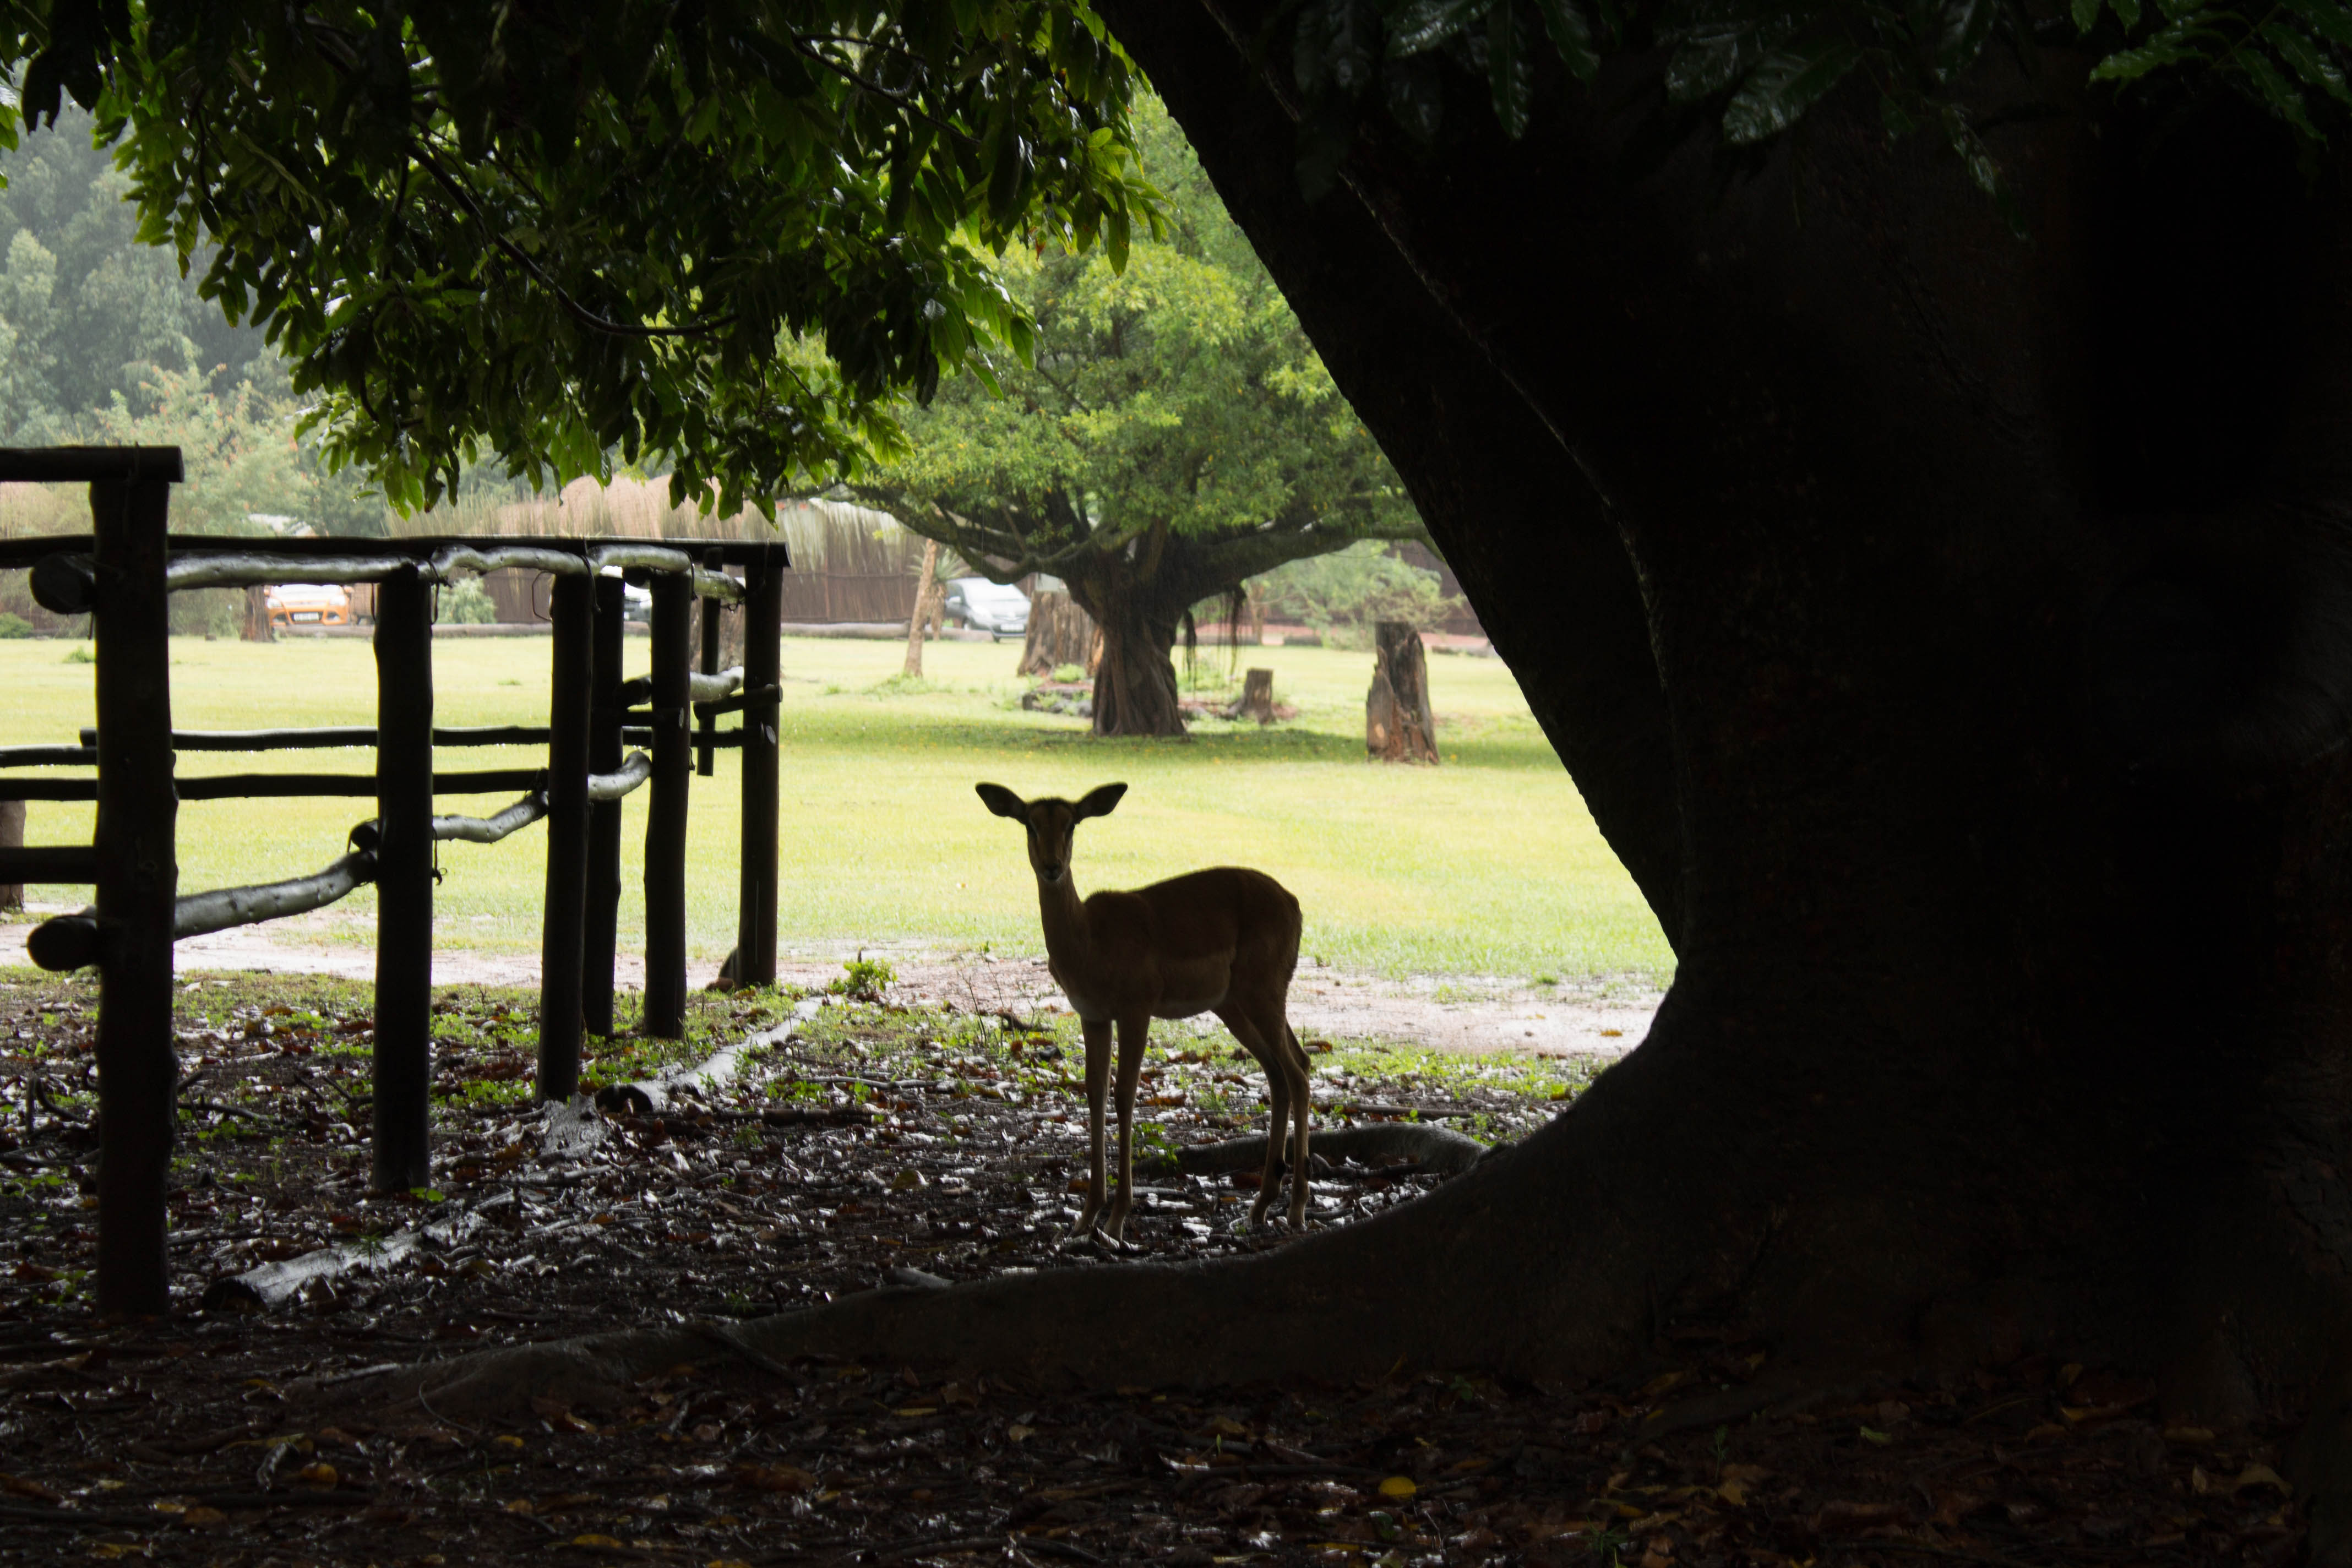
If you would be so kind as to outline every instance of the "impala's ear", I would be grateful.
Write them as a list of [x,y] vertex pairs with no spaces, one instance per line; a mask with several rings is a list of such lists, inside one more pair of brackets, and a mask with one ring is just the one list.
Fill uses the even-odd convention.
[[1076,815],[1079,819],[1106,816],[1111,813],[1129,787],[1125,783],[1116,783],[1100,786],[1091,791],[1076,803]]
[[976,793],[994,815],[1026,822],[1025,804],[1009,789],[992,783],[982,783],[975,785]]

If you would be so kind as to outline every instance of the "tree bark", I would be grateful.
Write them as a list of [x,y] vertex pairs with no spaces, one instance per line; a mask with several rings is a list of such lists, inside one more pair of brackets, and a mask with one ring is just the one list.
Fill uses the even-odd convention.
[[1015,675],[1046,679],[1064,667],[1075,667],[1092,676],[1098,666],[1100,638],[1093,619],[1066,592],[1042,591],[1033,595],[1027,630]]
[[1376,665],[1367,704],[1367,748],[1373,760],[1437,764],[1439,756],[1434,739],[1435,726],[1429,700],[1425,652],[1417,629],[1408,622],[1380,622],[1376,627]]
[[1230,710],[1229,717],[1255,719],[1263,725],[1275,721],[1273,688],[1274,673],[1271,669],[1254,668],[1245,672],[1244,692]]
[[1197,600],[1192,596],[1171,607],[1155,582],[1150,594],[1131,589],[1126,592],[1074,577],[1070,580],[1072,595],[1097,622],[1102,639],[1092,702],[1094,733],[1098,736],[1181,736],[1186,734],[1171,654],[1184,609]]
[[940,616],[944,595],[936,577],[940,550],[938,541],[927,539],[919,570],[919,585],[909,623],[903,672],[906,676],[919,678],[922,674],[922,641],[931,623]]
[[[26,805],[22,800],[0,801],[0,849],[22,848],[25,842]],[[25,904],[24,887],[20,884],[0,884],[0,910],[21,910]]]
[[241,641],[268,643],[275,641],[275,631],[267,605],[268,588],[260,585],[250,585],[244,590],[245,610],[241,632]]
[[[1335,195],[1310,208],[1290,181],[1279,59],[1248,67],[1261,10],[1108,3],[1115,29],[1147,68],[1358,409],[1380,435],[1599,819],[1677,939],[1680,972],[1651,1038],[1558,1123],[1454,1200],[1452,1238],[1402,1218],[1360,1267],[1394,1272],[1405,1237],[1465,1268],[1446,1289],[1487,1325],[1482,1355],[1597,1368],[1671,1321],[1738,1314],[1800,1355],[1962,1360],[2065,1339],[2166,1369],[2177,1409],[2227,1406],[2233,1381],[2307,1398],[2352,1318],[2347,1026],[2352,775],[2341,760],[2347,566],[2329,540],[2352,488],[2328,441],[2347,395],[2337,169],[2306,193],[2285,135],[2217,95],[2169,139],[2126,110],[2064,102],[2065,67],[2037,82],[1981,81],[1984,113],[2057,89],[2064,114],[2007,124],[1995,140],[2038,235],[2021,246],[1941,153],[1884,141],[1863,93],[1825,103],[1803,136],[1726,185],[1703,133],[1631,169],[1652,62],[1616,62],[1589,95],[1566,87],[1521,143],[1465,112],[1435,158],[1410,156],[1369,121]],[[1591,572],[1528,569],[1584,549]],[[1465,1258],[1479,1230],[1508,1266]]]

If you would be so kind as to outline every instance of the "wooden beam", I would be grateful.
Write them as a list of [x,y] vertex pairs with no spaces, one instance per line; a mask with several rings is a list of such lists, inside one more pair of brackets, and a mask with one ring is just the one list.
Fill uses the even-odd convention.
[[[721,617],[727,611],[723,602],[713,599],[700,599],[698,611],[700,647],[699,673],[707,678],[718,675],[721,652]],[[698,709],[698,753],[696,772],[704,778],[713,776],[715,764],[716,712]],[[709,563],[715,567],[718,563],[714,558]]]
[[565,1101],[577,1092],[583,1031],[583,1000],[587,880],[589,740],[593,666],[593,581],[584,575],[554,578],[549,607],[552,629],[546,872],[543,910],[541,1011],[536,1089],[541,1100]]
[[[776,974],[776,921],[779,846],[779,706],[773,695],[744,705],[741,780],[741,851],[736,981],[742,985],[772,986]],[[746,693],[763,694],[780,691],[780,649],[782,565],[781,561],[751,569],[743,605],[745,644],[743,684]]]
[[[622,805],[618,799],[592,802],[588,807],[586,887],[582,1006],[585,1034],[609,1037],[614,1031],[614,973],[621,883]],[[620,689],[622,678],[625,584],[618,576],[599,576],[593,591],[588,765],[592,773],[609,773],[618,769],[623,758]]]
[[652,581],[651,796],[645,846],[644,884],[646,907],[646,956],[643,1028],[646,1036],[662,1038],[683,1037],[686,1003],[686,859],[690,770],[691,586],[683,577],[670,574]]
[[377,774],[379,914],[373,1075],[373,1186],[379,1193],[430,1186],[431,990],[434,900],[432,584],[413,568],[383,581],[378,591],[374,647],[379,680]]
[[[97,1046],[100,1132],[97,1307],[101,1314],[163,1315],[169,1308],[165,1196],[175,1131],[177,1066],[173,1032],[173,932],[176,895],[176,798],[173,790],[167,591],[164,577],[171,478],[176,478],[177,451],[167,465],[152,454],[122,463],[121,476],[92,482],[97,715],[105,740],[99,748],[96,915],[104,934]],[[48,471],[27,460],[13,469],[0,461],[0,476],[17,478]],[[157,477],[139,477],[142,459]],[[77,477],[61,464],[58,478]]]

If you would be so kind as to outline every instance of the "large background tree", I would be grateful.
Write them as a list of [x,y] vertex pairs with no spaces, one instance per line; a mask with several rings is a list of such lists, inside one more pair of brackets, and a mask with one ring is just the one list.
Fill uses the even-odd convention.
[[1002,268],[1013,299],[1035,321],[1033,359],[961,377],[904,420],[910,450],[859,485],[861,492],[1002,583],[1039,572],[1062,578],[1104,635],[1091,711],[1097,734],[1171,735],[1184,732],[1171,651],[1184,619],[1202,602],[1234,594],[1247,578],[1364,540],[1423,538],[1421,524],[1370,434],[1339,394],[1289,310],[1163,112],[1147,100],[1137,114],[1143,172],[1168,197],[1165,238],[1138,238],[1122,270],[1099,253],[1010,250]]
[[[1906,7],[1660,6],[1610,35],[1563,0],[1416,0],[1410,5],[1114,0],[1107,6],[1357,411],[1377,436],[1679,953],[1678,978],[1648,1039],[1549,1129],[1416,1204],[1257,1258],[1192,1271],[1133,1266],[863,1298],[738,1331],[764,1355],[855,1348],[1119,1384],[1476,1364],[1544,1376],[1625,1370],[1664,1335],[1734,1325],[1770,1339],[1788,1381],[1865,1359],[1950,1368],[2056,1347],[2158,1371],[2169,1415],[2211,1424],[2275,1403],[2312,1413],[2293,1473],[2318,1494],[2314,1554],[2352,1555],[2345,1345],[2352,1342],[2352,468],[2345,462],[2352,322],[2343,158],[2310,135],[2352,18],[2327,0],[2268,12],[2048,16],[1977,0]],[[683,1354],[651,1339],[529,1359],[535,1375],[581,1379],[591,1356]],[[2211,65],[2123,93],[2099,82],[2187,54]]]

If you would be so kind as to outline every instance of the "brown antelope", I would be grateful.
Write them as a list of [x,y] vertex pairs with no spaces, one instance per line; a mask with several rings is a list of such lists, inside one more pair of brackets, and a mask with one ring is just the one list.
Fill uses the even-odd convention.
[[975,789],[991,812],[1025,824],[1051,973],[1083,1023],[1091,1145],[1090,1184],[1075,1235],[1092,1230],[1106,1197],[1105,1100],[1114,1026],[1118,1041],[1118,1185],[1103,1228],[1113,1240],[1120,1237],[1132,1200],[1132,1107],[1151,1021],[1213,1012],[1265,1068],[1269,1084],[1270,1135],[1252,1225],[1260,1224],[1278,1187],[1286,1131],[1295,1117],[1288,1216],[1293,1230],[1303,1228],[1307,1193],[1307,1163],[1311,1107],[1306,1055],[1286,1020],[1286,996],[1299,950],[1302,920],[1297,900],[1274,879],[1253,869],[1226,867],[1196,871],[1131,891],[1100,891],[1080,901],[1071,874],[1073,838],[1078,822],[1109,814],[1128,788],[1123,783],[1101,785],[1076,803],[1052,798],[1025,802],[1001,785],[981,783]]

